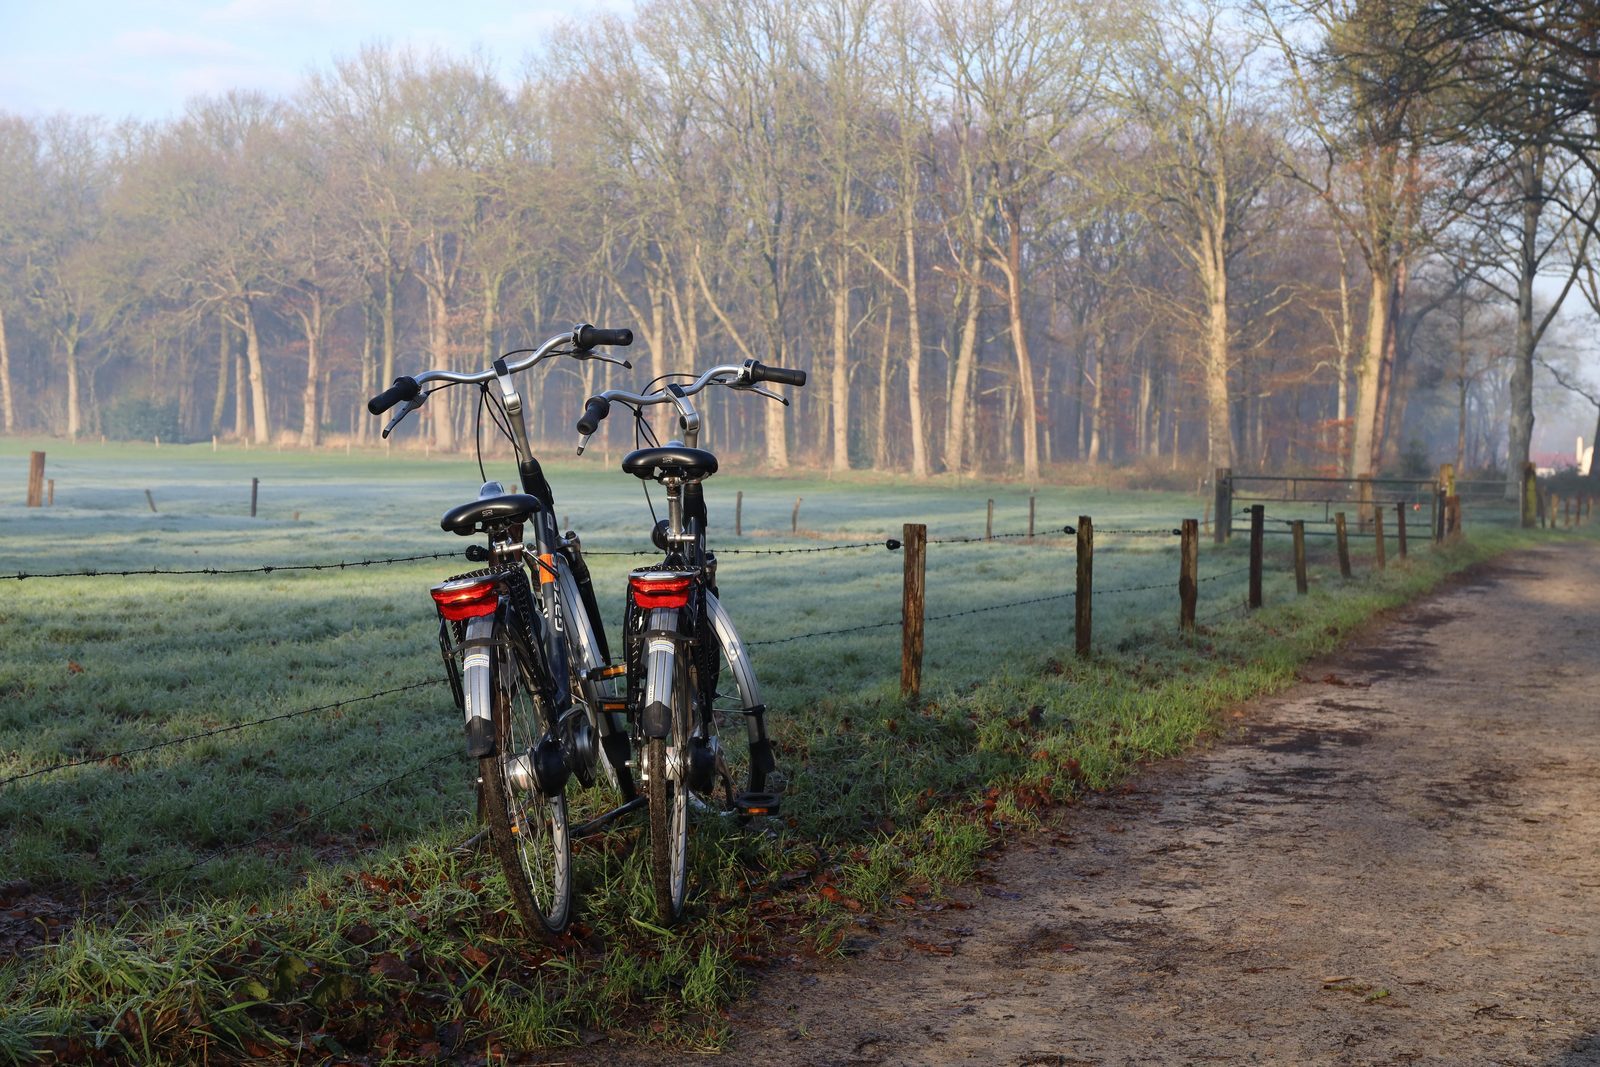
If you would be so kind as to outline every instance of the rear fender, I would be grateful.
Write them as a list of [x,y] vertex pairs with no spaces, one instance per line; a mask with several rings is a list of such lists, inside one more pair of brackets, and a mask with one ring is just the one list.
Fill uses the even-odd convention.
[[671,732],[673,692],[677,669],[676,661],[681,640],[678,629],[680,608],[657,608],[650,611],[646,631],[642,634],[645,682],[642,704],[641,728],[647,738],[667,738]]
[[496,628],[499,618],[497,614],[468,619],[463,643],[462,674],[463,707],[469,755],[479,758],[495,754],[495,741],[492,714],[494,688],[498,666],[496,662]]

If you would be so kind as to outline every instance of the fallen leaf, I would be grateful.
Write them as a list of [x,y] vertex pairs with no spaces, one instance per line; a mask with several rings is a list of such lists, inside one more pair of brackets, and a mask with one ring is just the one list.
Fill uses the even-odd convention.
[[417,978],[416,972],[399,957],[392,953],[385,953],[378,956],[369,968],[370,972],[394,981],[408,983],[415,982]]
[[480,968],[488,967],[490,960],[488,954],[481,949],[474,946],[468,946],[462,950],[462,957],[470,963]]
[[86,669],[80,664],[69,659],[67,669],[70,674],[82,674]]
[[945,956],[952,956],[956,953],[954,944],[943,944],[923,941],[907,937],[906,942],[911,948],[934,955]]

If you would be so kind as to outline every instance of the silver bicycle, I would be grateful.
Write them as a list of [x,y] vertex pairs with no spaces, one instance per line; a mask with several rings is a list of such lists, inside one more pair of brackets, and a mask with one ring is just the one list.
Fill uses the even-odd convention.
[[[668,515],[655,524],[651,537],[663,556],[658,564],[633,570],[628,577],[623,657],[627,672],[626,712],[644,794],[625,807],[648,807],[652,887],[661,921],[671,924],[682,915],[687,894],[688,838],[691,807],[716,807],[745,816],[777,814],[781,798],[774,788],[776,765],[766,730],[765,710],[748,653],[718,595],[716,558],[707,545],[707,516],[702,483],[719,469],[716,455],[697,446],[701,420],[689,398],[714,384],[788,403],[785,398],[760,386],[764,382],[803,387],[806,373],[749,362],[710,368],[685,386],[674,383],[640,393],[611,389],[590,398],[577,426],[582,438],[579,455],[614,403],[631,408],[641,437],[654,442],[642,410],[668,402],[676,407],[684,440],[635,449],[622,459],[623,471],[665,488]],[[733,730],[726,745],[719,729],[743,719],[743,731]],[[724,677],[731,679],[731,691],[720,686]],[[742,734],[742,751],[732,742]]]
[[[476,498],[445,512],[440,527],[461,536],[484,535],[488,544],[468,547],[466,557],[484,568],[448,580],[430,590],[438,613],[440,648],[455,701],[464,717],[468,754],[478,760],[481,810],[518,912],[529,928],[551,937],[565,930],[572,915],[572,868],[566,785],[573,776],[585,787],[603,779],[628,803],[638,794],[630,773],[629,739],[616,686],[622,667],[614,669],[579,538],[558,530],[553,493],[530,446],[522,401],[512,378],[554,356],[632,364],[594,351],[597,347],[631,345],[632,331],[599,329],[584,323],[533,348],[505,353],[486,371],[470,373],[436,370],[401,377],[367,404],[374,415],[404,404],[383,430],[384,437],[431,395],[424,387],[479,386],[479,467],[485,480]],[[482,416],[485,411],[513,446],[522,492],[510,492],[482,472]]]

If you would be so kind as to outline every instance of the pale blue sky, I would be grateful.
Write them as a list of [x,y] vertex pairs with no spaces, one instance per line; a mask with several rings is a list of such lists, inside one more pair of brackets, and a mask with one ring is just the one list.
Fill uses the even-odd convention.
[[580,19],[597,11],[631,11],[632,0],[221,0],[0,0],[0,109],[33,117],[61,111],[117,118],[164,119],[180,114],[188,98],[243,87],[277,95],[292,92],[308,69],[321,68],[373,41],[460,54],[479,46],[496,61],[503,76],[513,76],[528,53],[541,49],[548,33],[565,19]]

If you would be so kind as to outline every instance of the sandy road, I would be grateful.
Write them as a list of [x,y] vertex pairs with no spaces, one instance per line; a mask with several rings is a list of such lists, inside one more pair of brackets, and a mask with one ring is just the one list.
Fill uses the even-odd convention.
[[1063,811],[1051,827],[1014,842],[983,884],[959,898],[969,906],[861,928],[850,959],[768,976],[735,1013],[731,1062],[818,1064],[1122,1065],[1127,1064],[1431,1064],[1600,1065],[1600,547],[1545,548],[1489,569],[1410,609],[1304,675],[1314,680],[1246,710],[1239,735],[1189,758],[1156,765],[1124,791]]

